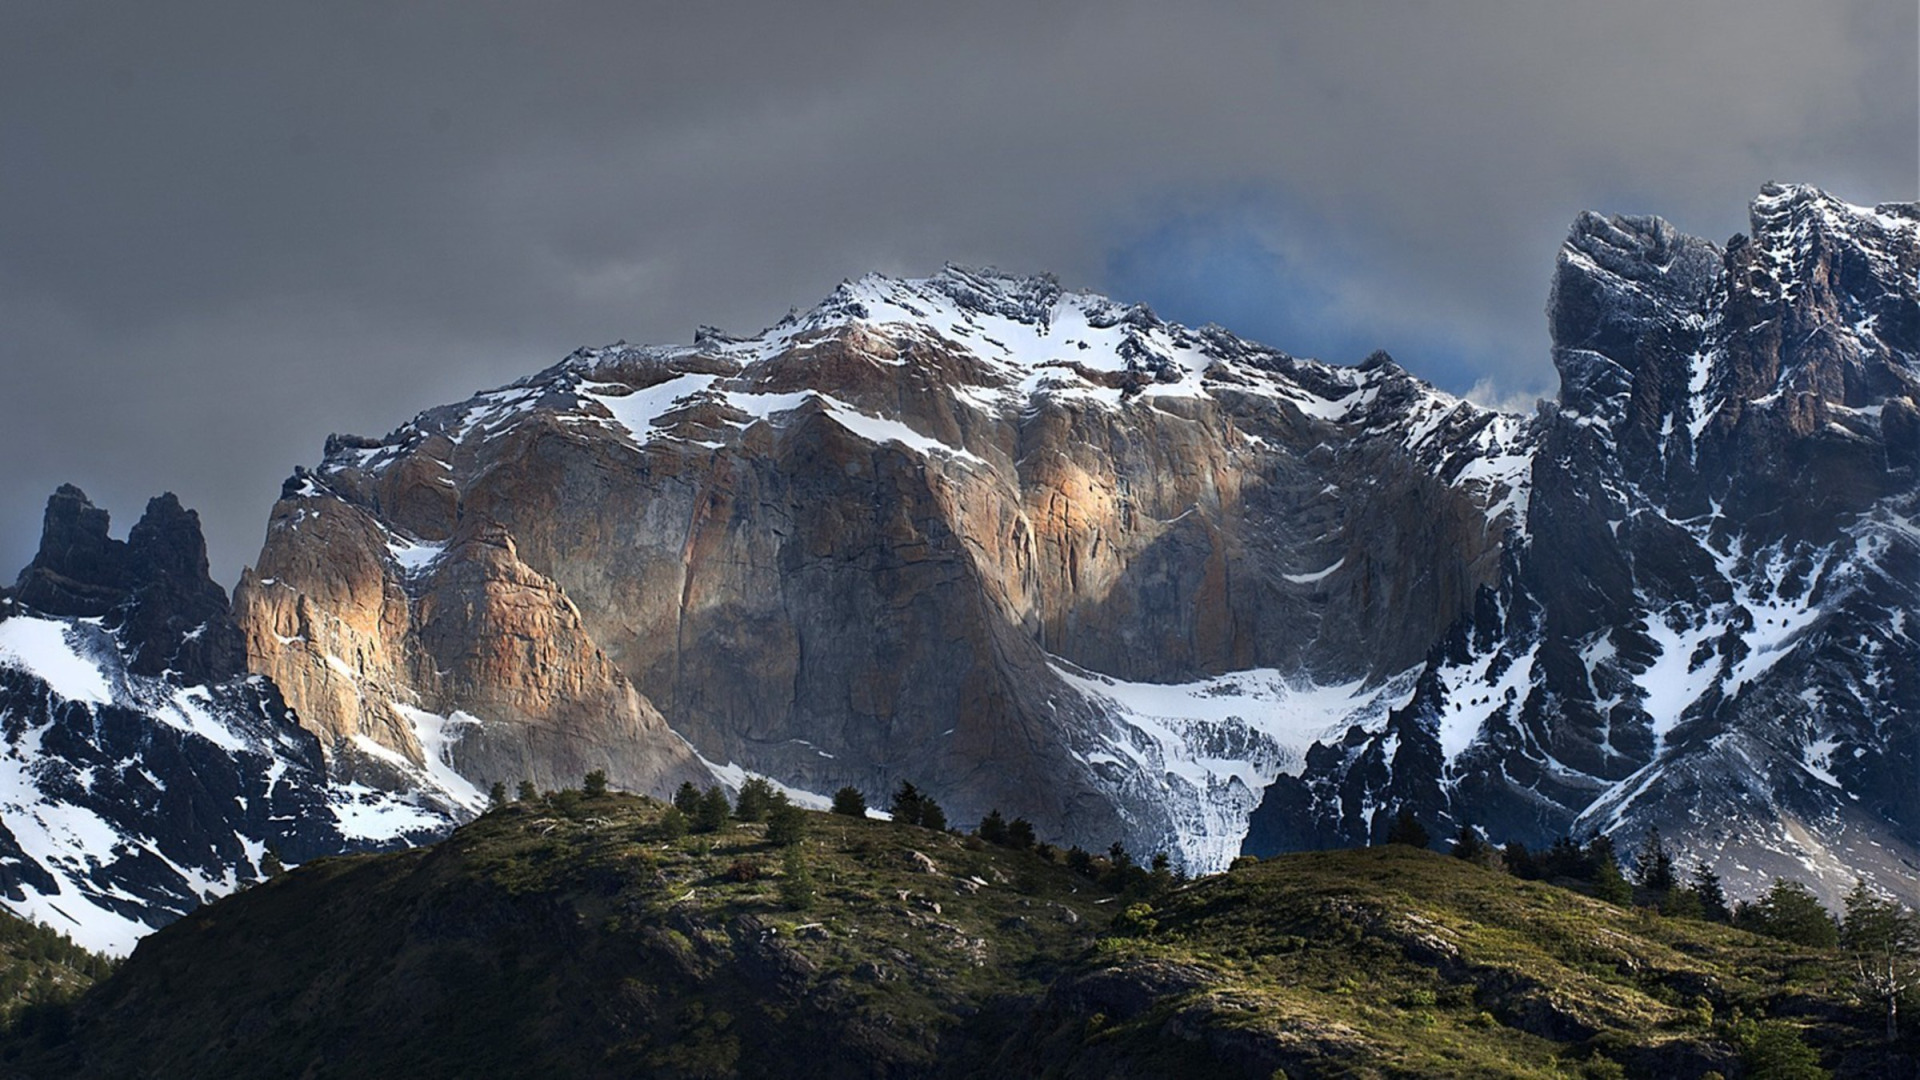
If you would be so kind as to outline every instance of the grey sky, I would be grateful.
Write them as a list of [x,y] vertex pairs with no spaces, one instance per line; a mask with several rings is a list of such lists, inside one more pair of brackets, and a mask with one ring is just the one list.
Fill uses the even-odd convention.
[[1541,311],[1556,243],[1580,208],[1657,213],[1716,240],[1744,227],[1745,203],[1766,179],[1806,180],[1863,203],[1915,197],[1917,17],[1913,0],[1556,3],[1539,0],[1237,4],[587,4],[81,4],[0,0],[0,578],[29,558],[46,493],[71,479],[112,510],[122,533],[149,495],[170,488],[207,518],[217,574],[227,584],[257,549],[279,481],[332,431],[385,432],[423,408],[534,371],[583,343],[686,340],[698,322],[753,331],[867,269],[922,274],[949,260],[1041,271],[1194,321],[1212,319],[1286,349],[1348,362],[1379,346],[1449,389],[1518,398],[1552,391]]

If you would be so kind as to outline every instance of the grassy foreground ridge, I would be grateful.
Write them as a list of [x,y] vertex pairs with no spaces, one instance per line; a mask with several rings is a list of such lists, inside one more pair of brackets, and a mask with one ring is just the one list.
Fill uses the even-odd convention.
[[677,1077],[1620,1076],[1911,1076],[1911,1037],[1888,1045],[1876,1005],[1855,995],[1847,957],[1704,922],[1627,909],[1430,852],[1399,846],[1281,856],[1192,883],[1076,872],[1055,854],[882,821],[806,812],[797,837],[740,821],[690,836],[665,804],[619,793],[509,803],[426,850],[321,860],[203,909],[152,936],[79,1002],[56,1036],[16,1031],[3,1048],[9,1071],[24,1077],[672,1076]]

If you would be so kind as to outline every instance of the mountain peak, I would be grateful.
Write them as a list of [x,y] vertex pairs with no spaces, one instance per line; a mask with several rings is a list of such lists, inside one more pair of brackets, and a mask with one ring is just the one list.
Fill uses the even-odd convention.
[[72,484],[61,484],[49,499],[43,517],[43,530],[36,555],[19,576],[16,586],[16,598],[27,606],[51,614],[79,617],[102,616],[122,597],[127,574],[125,545],[109,537],[110,512],[93,504],[83,490]]
[[1768,182],[1752,202],[1749,216],[1754,237],[1772,239],[1776,251],[1804,247],[1813,235],[1873,238],[1920,225],[1920,204],[1909,202],[1883,203],[1873,207],[1851,204],[1811,185]]

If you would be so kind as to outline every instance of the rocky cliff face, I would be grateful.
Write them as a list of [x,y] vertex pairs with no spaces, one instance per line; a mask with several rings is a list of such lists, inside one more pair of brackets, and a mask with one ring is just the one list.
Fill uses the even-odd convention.
[[1752,232],[1719,248],[1652,218],[1581,216],[1561,252],[1548,313],[1563,390],[1538,421],[1530,510],[1505,574],[1426,662],[1414,699],[1377,731],[1354,731],[1311,752],[1305,772],[1272,788],[1248,841],[1254,851],[1379,838],[1392,811],[1409,804],[1442,830],[1469,819],[1503,836],[1539,844],[1565,832],[1608,831],[1631,843],[1653,825],[1748,889],[1781,872],[1841,890],[1859,873],[1913,899],[1917,832],[1915,643],[1906,630],[1916,597],[1915,463],[1920,210],[1911,205],[1852,207],[1811,188],[1771,186],[1752,205]]
[[385,438],[334,437],[320,466],[288,481],[260,558],[235,595],[248,664],[280,685],[339,771],[377,785],[431,773],[448,786],[529,777],[547,786],[605,766],[619,785],[658,792],[689,775],[762,773],[806,796],[852,783],[877,796],[905,778],[932,790],[961,821],[996,806],[1067,842],[1172,850],[1192,869],[1216,868],[1238,851],[1368,842],[1406,805],[1444,833],[1466,820],[1528,844],[1599,829],[1634,840],[1656,823],[1744,887],[1782,871],[1843,886],[1857,870],[1913,895],[1895,868],[1920,856],[1913,724],[1914,472],[1919,453],[1915,208],[1850,206],[1809,188],[1769,187],[1754,204],[1752,234],[1718,247],[1653,218],[1581,216],[1561,253],[1548,313],[1563,390],[1534,417],[1503,416],[1435,392],[1379,354],[1352,368],[1328,366],[1033,279],[951,268],[928,280],[863,279],[749,339],[703,329],[690,346],[586,349],[523,381],[424,413]]
[[579,612],[556,584],[521,561],[513,535],[478,514],[417,542],[393,531],[364,507],[334,496],[326,477],[305,474],[290,482],[275,512],[260,565],[244,574],[234,600],[254,668],[287,689],[305,725],[319,735],[337,774],[378,787],[437,784],[474,809],[490,782],[530,780],[547,789],[574,784],[587,771],[603,767],[619,785],[659,794],[705,774],[690,751],[587,636]]
[[520,383],[423,414],[384,439],[334,438],[320,467],[289,482],[260,560],[235,595],[253,669],[270,674],[337,757],[422,754],[408,711],[473,719],[437,728],[455,769],[474,780],[572,774],[588,761],[607,765],[618,784],[655,791],[686,773],[683,739],[726,775],[743,768],[812,794],[855,783],[876,797],[904,778],[931,789],[961,821],[997,806],[1071,842],[1171,849],[1199,867],[1230,859],[1261,790],[1317,736],[1405,699],[1408,672],[1500,575],[1504,536],[1525,510],[1530,441],[1523,423],[1438,394],[1380,355],[1355,368],[1329,367],[1031,279],[952,269],[928,280],[863,279],[752,339],[703,331],[689,347],[587,349]]
[[271,681],[245,673],[243,640],[222,590],[209,579],[198,518],[167,494],[153,500],[124,542],[108,535],[108,515],[76,488],[64,486],[49,500],[41,548],[12,591],[0,590],[0,902],[97,950],[123,954],[145,933],[210,899],[261,877],[269,848],[290,863],[328,854],[388,846],[438,835],[453,824],[444,792],[382,790],[330,783],[318,740],[298,724]]

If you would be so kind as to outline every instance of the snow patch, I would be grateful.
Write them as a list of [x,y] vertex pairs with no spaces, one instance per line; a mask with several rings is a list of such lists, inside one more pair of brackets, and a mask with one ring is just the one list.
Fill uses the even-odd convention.
[[730,762],[724,765],[714,763],[695,751],[695,755],[708,770],[724,785],[737,793],[749,779],[757,778],[764,781],[788,798],[794,805],[811,810],[829,810],[832,805],[832,797],[790,786],[770,776],[740,767]]
[[1250,815],[1266,788],[1282,773],[1297,773],[1304,765],[1304,753],[1315,741],[1336,736],[1351,725],[1374,726],[1411,696],[1417,669],[1377,686],[1357,681],[1328,687],[1287,678],[1275,669],[1253,669],[1182,684],[1128,682],[1079,668],[1056,658],[1051,665],[1059,676],[1117,726],[1081,755],[1097,777],[1121,790],[1141,784],[1167,807],[1177,835],[1171,838],[1182,866],[1195,873],[1221,870],[1238,854]]
[[17,615],[0,622],[0,663],[26,672],[44,681],[54,693],[67,700],[92,704],[110,704],[113,700],[112,688],[99,665],[81,654],[71,642],[67,623],[33,616]]

